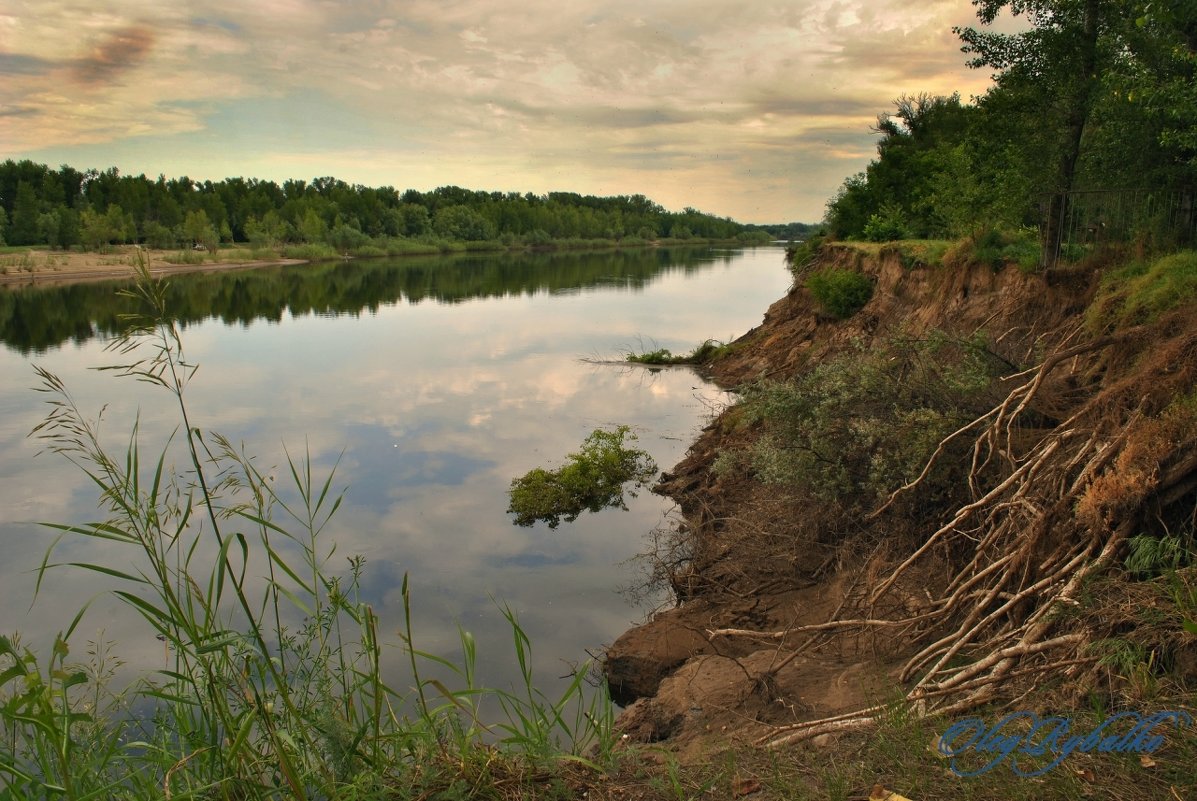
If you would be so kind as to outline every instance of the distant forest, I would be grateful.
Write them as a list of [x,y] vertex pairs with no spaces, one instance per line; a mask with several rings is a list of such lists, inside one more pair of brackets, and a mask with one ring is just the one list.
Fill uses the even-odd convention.
[[277,248],[290,244],[318,245],[346,252],[397,240],[427,243],[485,243],[533,246],[566,240],[713,240],[766,241],[788,226],[750,226],[688,208],[673,213],[642,195],[599,197],[559,191],[546,194],[474,191],[450,185],[427,192],[352,185],[332,177],[282,182],[241,178],[198,182],[190,179],[123,175],[116,169],[81,171],[65,165],[56,170],[28,160],[0,163],[0,244],[102,250],[114,244],[139,243],[153,248],[170,249],[200,245],[214,251],[221,243],[247,243],[260,248]]

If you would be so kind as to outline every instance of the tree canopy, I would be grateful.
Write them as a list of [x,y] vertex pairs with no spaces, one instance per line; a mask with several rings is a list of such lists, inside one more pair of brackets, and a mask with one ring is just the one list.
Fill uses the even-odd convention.
[[175,178],[123,175],[115,168],[81,171],[65,165],[56,170],[28,160],[0,163],[0,240],[10,245],[85,246],[91,248],[133,242],[164,248],[200,246],[214,248],[220,242],[249,242],[272,248],[282,243],[322,243],[343,250],[380,238],[436,238],[462,242],[497,239],[533,242],[557,239],[653,239],[681,234],[683,238],[730,239],[750,233],[750,226],[690,208],[672,213],[641,194],[599,197],[568,192],[532,193],[476,191],[449,185],[425,192],[353,185],[332,177],[276,182],[240,177],[198,182],[186,177]]
[[[1194,185],[1197,172],[1197,0],[1164,3],[1135,0],[974,0],[979,26],[955,29],[971,67],[993,70],[994,84],[984,95],[964,104],[958,97],[913,96],[895,100],[896,110],[879,117],[877,157],[863,173],[850,177],[828,205],[827,224],[837,237],[962,236],[985,227],[1020,227],[1060,218],[1069,193],[1092,190],[1176,190]],[[1009,35],[991,28],[1004,12],[1030,23],[1026,31]]]

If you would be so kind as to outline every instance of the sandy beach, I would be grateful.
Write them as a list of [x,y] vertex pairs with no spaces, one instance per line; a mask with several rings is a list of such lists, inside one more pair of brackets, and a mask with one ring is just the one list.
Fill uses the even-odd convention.
[[139,258],[147,258],[151,274],[156,276],[196,272],[243,269],[282,264],[301,264],[302,260],[276,258],[264,260],[252,260],[248,251],[231,250],[218,252],[216,260],[212,260],[210,254],[203,253],[203,261],[195,263],[177,263],[170,260],[179,258],[179,251],[162,251],[126,246],[106,253],[63,251],[40,249],[21,250],[0,254],[0,287],[9,288],[34,285],[41,286],[61,285],[70,283],[127,279],[133,277]]

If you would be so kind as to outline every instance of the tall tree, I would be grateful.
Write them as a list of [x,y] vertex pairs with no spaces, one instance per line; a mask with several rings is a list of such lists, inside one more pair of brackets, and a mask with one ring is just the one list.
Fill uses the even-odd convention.
[[1047,123],[1059,125],[1057,152],[1051,172],[1046,175],[1044,188],[1051,193],[1044,222],[1044,252],[1047,263],[1053,264],[1058,253],[1064,217],[1067,211],[1067,193],[1073,189],[1085,129],[1090,119],[1102,73],[1112,61],[1118,49],[1111,34],[1119,29],[1128,5],[1118,0],[972,0],[982,24],[993,25],[1003,10],[1028,18],[1033,28],[1020,34],[1005,34],[969,28],[955,30],[964,43],[963,51],[974,56],[969,63],[973,68],[994,67],[999,86],[1013,84],[1032,90],[1041,98]]
[[26,245],[35,244],[41,241],[39,233],[40,206],[37,194],[32,185],[26,181],[21,181],[18,185],[14,201],[8,238],[9,244],[16,245]]

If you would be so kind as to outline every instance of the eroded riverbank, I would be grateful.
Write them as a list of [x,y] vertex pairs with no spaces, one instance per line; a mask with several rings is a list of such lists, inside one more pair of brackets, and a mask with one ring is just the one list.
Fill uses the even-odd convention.
[[[629,705],[620,724],[635,739],[667,742],[683,756],[708,758],[738,743],[767,744],[878,725],[866,710],[882,699],[899,698],[908,691],[972,704],[1026,690],[1026,676],[1044,677],[1056,664],[1072,665],[1073,681],[1054,703],[1085,704],[1096,661],[1081,645],[1109,630],[1108,610],[1091,613],[1104,622],[1082,627],[1045,625],[1055,593],[1072,593],[1078,576],[1060,565],[1096,576],[1111,542],[1146,510],[1192,497],[1195,465],[1182,446],[1191,429],[1153,450],[1159,466],[1131,482],[1138,451],[1090,462],[1111,439],[1124,449],[1135,421],[1167,412],[1196,370],[1194,321],[1181,315],[1103,338],[1090,328],[1101,272],[1085,268],[1037,274],[956,260],[943,264],[918,264],[895,249],[878,253],[841,245],[826,250],[810,269],[854,270],[874,283],[873,299],[846,321],[828,316],[800,281],[710,369],[721,385],[742,389],[797,378],[813,391],[843,394],[844,384],[813,381],[809,376],[866,376],[844,366],[867,362],[893,385],[956,376],[976,356],[993,376],[978,387],[966,437],[946,429],[925,444],[938,470],[919,476],[925,458],[912,463],[903,491],[869,504],[853,496],[822,500],[808,489],[760,480],[771,420],[734,406],[712,422],[656,489],[679,502],[685,521],[659,549],[658,563],[680,603],[621,636],[607,652],[606,673],[614,696]],[[957,655],[980,661],[970,695],[912,682],[934,664],[919,653],[940,654],[955,641],[962,637]],[[848,428],[884,442],[871,417],[899,427],[908,410],[887,405],[885,380]],[[1002,661],[984,662],[998,624],[1011,627],[1004,643],[1029,649],[1012,675],[983,673]],[[987,536],[1017,538],[1022,531],[1040,532],[1024,556],[1011,545],[990,553],[971,550]],[[1160,648],[1193,661],[1197,648],[1178,628]],[[1061,569],[1039,579],[1000,572],[1012,558],[1028,559],[1027,571]],[[968,594],[996,575],[1002,583],[969,605]],[[1034,466],[1055,478],[1043,483],[1017,483]],[[1122,484],[1117,507],[1094,492]],[[1154,338],[1170,359],[1144,357]],[[841,453],[815,454],[832,466],[845,464]],[[996,616],[978,630],[973,608]],[[1031,656],[1054,647],[1061,650],[1045,664]],[[883,372],[909,358],[905,374]],[[1148,443],[1155,429],[1134,429]],[[928,384],[928,394],[945,393],[941,384]],[[1004,492],[1019,493],[1001,506]]]

